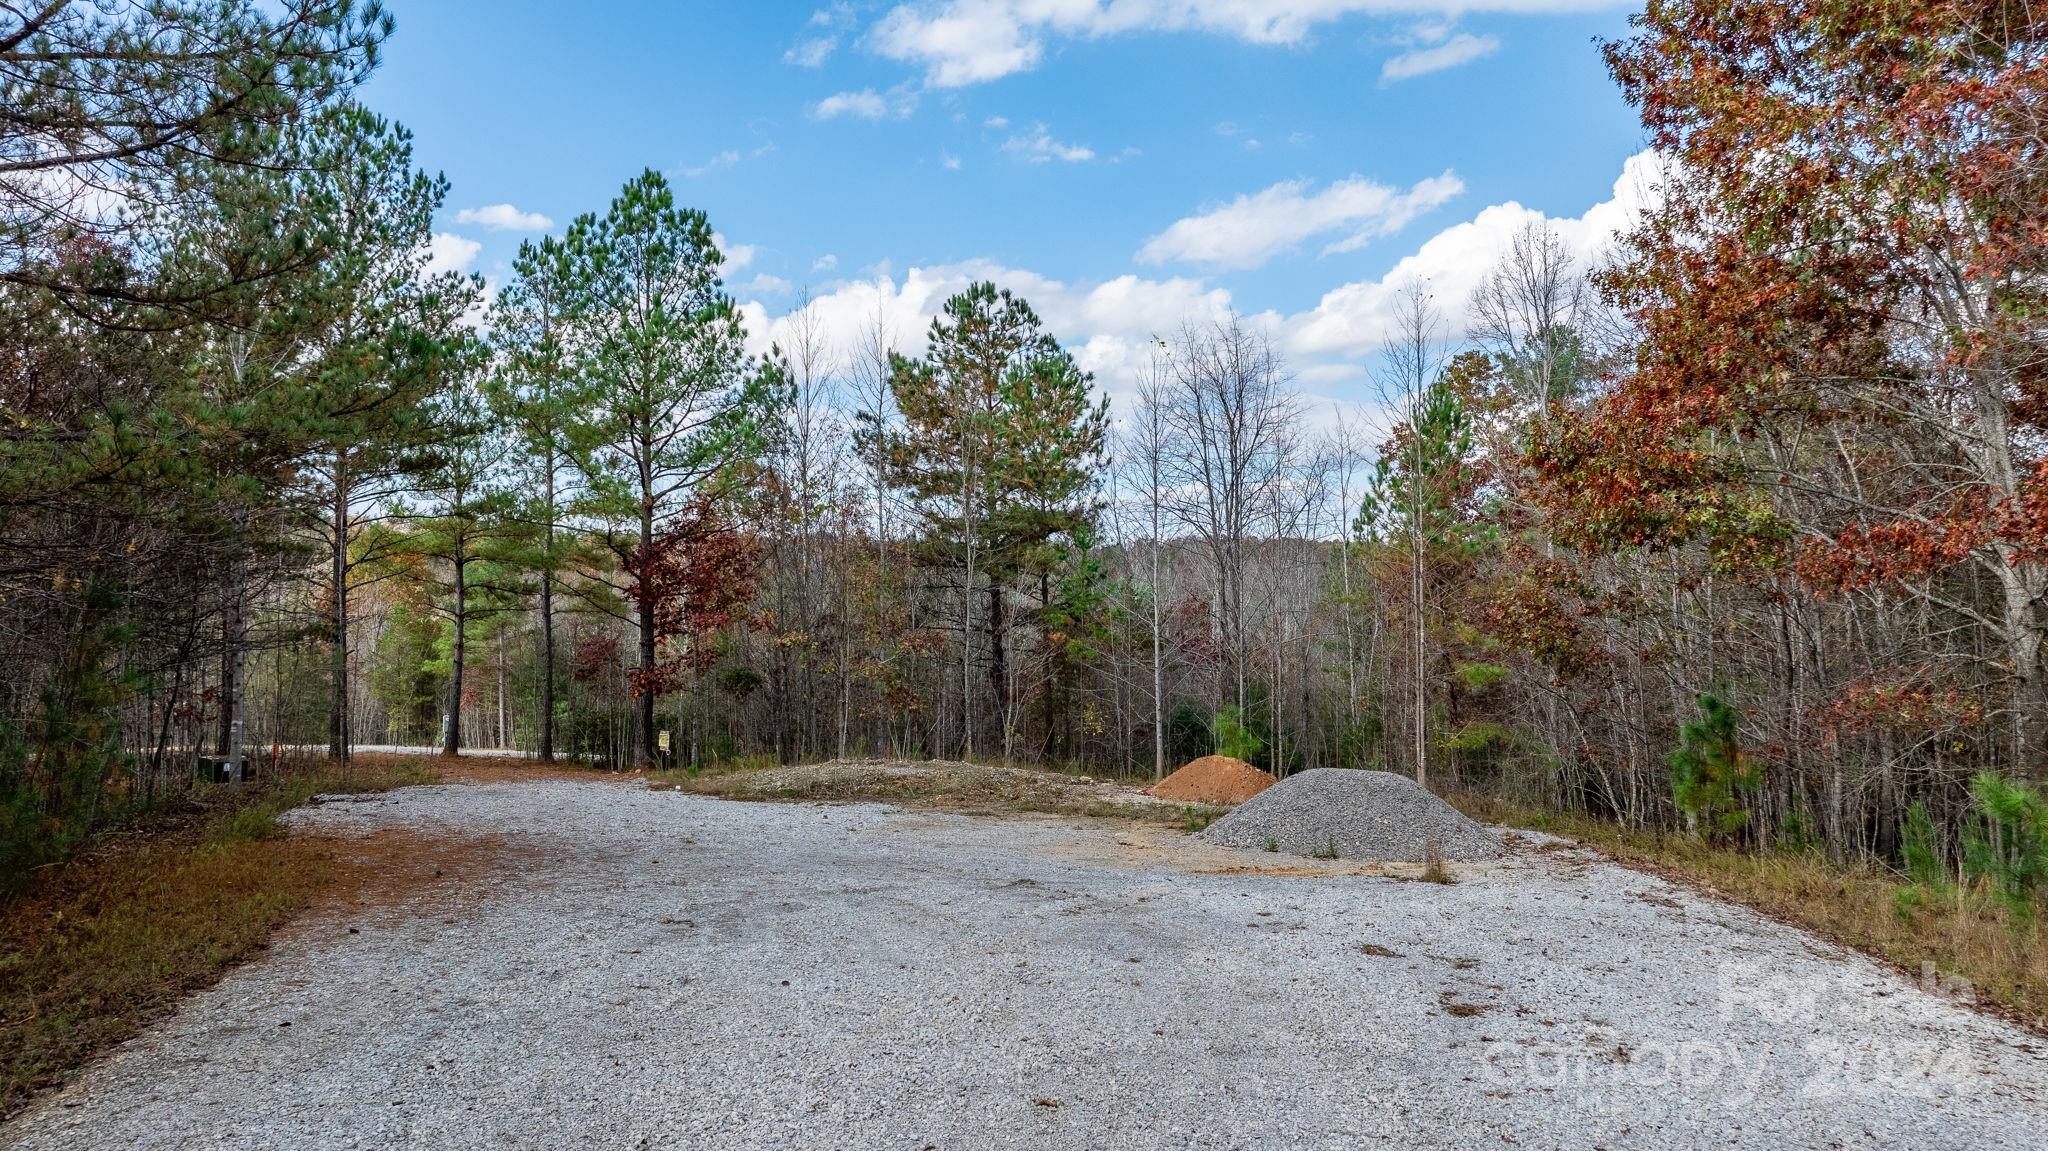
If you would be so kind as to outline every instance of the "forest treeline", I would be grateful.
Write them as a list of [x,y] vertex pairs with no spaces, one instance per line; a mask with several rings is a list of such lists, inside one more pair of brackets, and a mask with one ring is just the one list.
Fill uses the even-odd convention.
[[1596,260],[1539,227],[1518,235],[1469,300],[1410,285],[1394,307],[1365,415],[1321,408],[1295,387],[1280,347],[1252,320],[1188,316],[1116,407],[1022,299],[992,283],[953,296],[924,332],[830,330],[817,307],[800,304],[753,355],[710,223],[652,171],[517,257],[503,287],[428,269],[431,224],[447,186],[419,164],[406,132],[353,100],[391,24],[379,7],[334,0],[133,2],[0,11],[5,403],[0,458],[0,807],[9,869],[58,857],[102,825],[190,786],[193,756],[242,744],[259,765],[298,748],[390,743],[513,747],[614,765],[871,755],[1003,758],[1146,776],[1220,749],[1274,770],[1372,766],[1645,827],[1906,864],[1931,878],[1977,873],[2029,894],[2048,868],[2047,447],[2048,13],[2018,2],[1655,0],[1605,58],[1665,162],[1652,205]]

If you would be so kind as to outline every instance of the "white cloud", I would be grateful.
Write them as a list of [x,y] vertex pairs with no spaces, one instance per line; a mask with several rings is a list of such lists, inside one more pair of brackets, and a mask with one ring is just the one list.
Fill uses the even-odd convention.
[[553,227],[553,221],[545,215],[537,212],[523,212],[507,202],[476,208],[463,208],[456,213],[457,224],[482,226],[496,231],[533,232],[547,231]]
[[828,253],[815,259],[812,264],[812,271],[829,273],[838,267],[838,257],[834,254]]
[[[952,264],[911,268],[899,278],[885,271],[839,285],[834,291],[813,297],[812,304],[828,338],[840,348],[853,347],[879,313],[901,353],[921,354],[930,320],[947,298],[978,280],[989,280],[1026,298],[1048,326],[1111,394],[1126,393],[1149,358],[1153,335],[1171,332],[1187,319],[1219,318],[1230,310],[1230,294],[1191,278],[1149,279],[1128,275],[1095,284],[1072,284],[982,259]],[[789,316],[773,314],[756,299],[743,305],[751,346],[758,352],[779,340],[787,347]]]
[[730,276],[751,265],[758,254],[758,249],[755,245],[733,244],[721,233],[713,231],[713,242],[723,256],[722,271],[724,275]]
[[701,165],[684,168],[684,174],[691,179],[699,178],[712,172],[737,165],[743,157],[735,150],[728,149],[718,153]]
[[879,119],[887,114],[888,108],[883,98],[872,89],[865,89],[855,92],[842,92],[827,97],[814,105],[813,114],[817,119],[831,119],[846,115],[869,119]]
[[428,259],[424,270],[430,275],[451,271],[458,272],[467,272],[480,252],[482,246],[480,242],[452,233],[434,233],[430,238]]
[[956,171],[961,169],[962,165],[960,158],[949,153],[942,152],[941,157],[942,166],[947,170]]
[[915,91],[905,86],[899,86],[886,92],[878,92],[871,88],[833,94],[819,101],[813,108],[813,115],[816,119],[829,120],[844,116],[872,120],[907,117],[916,108],[917,98]]
[[1351,15],[1435,15],[1447,17],[1473,12],[1558,13],[1616,7],[1621,0],[911,0],[892,7],[872,29],[869,43],[883,56],[922,68],[926,84],[940,88],[968,86],[1032,69],[1043,59],[1049,41],[1094,39],[1136,32],[1201,32],[1227,36],[1254,44],[1297,45],[1318,26]]
[[925,66],[927,82],[937,87],[959,87],[987,81],[1035,67],[1043,51],[1036,33],[1010,4],[985,0],[959,0],[939,8],[903,5],[891,10],[873,29],[872,43],[884,56]]
[[[1199,323],[1226,317],[1236,305],[1229,291],[1196,277],[1147,278],[1129,274],[1098,283],[1071,283],[982,259],[950,264],[912,267],[898,277],[885,261],[812,300],[826,335],[838,348],[851,348],[879,314],[901,353],[921,354],[929,321],[947,297],[977,280],[989,280],[1026,298],[1051,330],[1120,405],[1128,401],[1152,353],[1154,336],[1171,337],[1185,321]],[[1524,226],[1544,224],[1555,230],[1584,265],[1591,265],[1653,197],[1663,169],[1655,153],[1644,152],[1628,160],[1610,198],[1575,217],[1553,218],[1511,202],[1490,207],[1437,233],[1378,278],[1334,287],[1311,309],[1292,314],[1266,312],[1245,316],[1246,323],[1271,335],[1286,356],[1298,385],[1327,399],[1353,404],[1367,358],[1379,351],[1393,328],[1392,304],[1406,284],[1423,281],[1450,320],[1453,335],[1464,332],[1471,292]],[[757,353],[776,340],[789,345],[789,317],[761,302],[762,291],[742,304],[751,346]]]
[[1501,43],[1494,36],[1475,36],[1468,33],[1459,33],[1434,46],[1412,48],[1385,61],[1381,69],[1380,84],[1384,86],[1430,73],[1456,67],[1491,55],[1499,49]]
[[1004,151],[1023,156],[1027,161],[1036,164],[1056,160],[1068,163],[1084,162],[1095,158],[1095,152],[1087,146],[1064,143],[1053,138],[1047,126],[1040,122],[1030,133],[1013,136],[1002,146]]
[[1462,192],[1462,181],[1449,171],[1419,182],[1405,192],[1355,176],[1314,192],[1307,181],[1284,182],[1180,220],[1146,242],[1136,257],[1143,263],[1186,262],[1230,270],[1253,269],[1315,237],[1343,233],[1323,250],[1327,253],[1354,250],[1375,237],[1396,231],[1422,213],[1435,208]]
[[1009,118],[1002,116],[993,116],[984,121],[984,126],[991,129],[999,130],[1008,128],[1010,124]]
[[786,51],[784,55],[784,61],[799,67],[808,68],[818,68],[831,56],[837,45],[837,37],[825,36],[803,40]]
[[1345,284],[1326,293],[1314,308],[1285,319],[1286,346],[1291,353],[1304,358],[1364,355],[1380,347],[1391,330],[1393,301],[1410,284],[1423,284],[1460,334],[1466,328],[1466,309],[1473,291],[1523,228],[1548,226],[1565,242],[1584,267],[1596,263],[1612,242],[1656,197],[1663,178],[1663,162],[1654,151],[1644,151],[1628,159],[1610,197],[1576,217],[1554,218],[1511,201],[1485,208],[1471,219],[1438,232],[1378,279]]
[[753,277],[740,291],[749,293],[767,295],[785,295],[795,286],[783,278],[762,271]]

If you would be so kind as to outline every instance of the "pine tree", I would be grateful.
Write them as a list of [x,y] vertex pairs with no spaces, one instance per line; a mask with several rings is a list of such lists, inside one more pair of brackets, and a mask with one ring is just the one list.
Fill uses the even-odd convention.
[[575,534],[561,530],[573,497],[569,482],[573,456],[569,440],[579,397],[570,354],[565,346],[572,271],[564,242],[549,236],[536,243],[523,242],[512,264],[512,278],[495,301],[491,323],[498,352],[497,370],[487,385],[487,398],[506,428],[524,480],[522,505],[512,514],[527,529],[520,566],[537,577],[537,608],[541,632],[540,726],[537,753],[542,763],[554,761],[557,715],[556,590],[575,557]]
[[450,756],[459,753],[469,636],[483,617],[516,605],[519,590],[502,560],[511,538],[508,521],[515,504],[502,461],[505,447],[477,385],[467,379],[443,391],[429,409],[440,438],[420,463],[411,491],[423,502],[416,506],[399,503],[399,513],[409,524],[393,544],[413,578],[431,590],[428,601],[444,619],[449,640],[442,752]]
[[[1354,523],[1355,531],[1389,544],[1399,539],[1405,546],[1409,568],[1409,611],[1413,640],[1410,674],[1413,694],[1415,775],[1418,783],[1427,782],[1429,694],[1428,610],[1432,556],[1444,550],[1460,551],[1472,544],[1475,522],[1461,515],[1461,502],[1470,489],[1468,460],[1473,450],[1471,422],[1458,382],[1463,357],[1422,387],[1419,382],[1428,362],[1425,335],[1417,334],[1401,371],[1419,386],[1406,396],[1406,418],[1381,451]],[[1411,332],[1424,333],[1432,320],[1423,299],[1410,302]]]
[[881,444],[892,481],[913,496],[939,555],[957,555],[961,564],[962,746],[969,755],[978,747],[972,676],[975,652],[973,599],[985,595],[989,689],[1004,728],[1003,751],[1010,753],[1015,719],[1010,711],[1007,600],[1010,585],[1027,567],[1035,547],[1087,524],[1100,505],[1090,493],[1101,459],[1108,421],[1107,400],[1093,397],[1092,380],[1045,329],[1026,301],[983,281],[950,298],[930,327],[928,352],[918,361],[892,357],[891,390],[902,421],[896,430],[862,426],[863,442]]
[[398,538],[381,520],[386,501],[404,488],[404,473],[436,431],[423,409],[451,376],[450,361],[468,354],[471,338],[459,322],[480,294],[481,281],[452,273],[426,274],[433,215],[447,192],[446,180],[413,168],[410,133],[357,106],[343,105],[324,119],[314,149],[323,179],[311,190],[326,207],[329,223],[321,245],[327,252],[317,284],[309,286],[309,308],[318,308],[321,330],[305,366],[317,381],[311,415],[315,447],[302,469],[309,503],[319,509],[316,531],[326,551],[331,650],[330,756],[346,760],[349,746],[349,592],[356,567],[382,559]]
[[605,216],[586,215],[573,222],[564,241],[566,314],[579,389],[569,438],[583,483],[576,510],[597,522],[600,537],[617,565],[613,584],[638,631],[636,762],[653,762],[663,606],[653,567],[665,527],[735,463],[755,452],[770,382],[745,351],[741,317],[720,281],[721,256],[704,213],[677,207],[665,178],[651,169],[627,183]]
[[1743,755],[1738,738],[1738,718],[1734,709],[1716,695],[1704,692],[1699,697],[1700,719],[1680,727],[1680,746],[1669,754],[1674,799],[1690,830],[1718,841],[1733,836],[1747,824],[1749,813],[1742,803],[1742,795],[1755,790],[1761,780],[1759,764]]

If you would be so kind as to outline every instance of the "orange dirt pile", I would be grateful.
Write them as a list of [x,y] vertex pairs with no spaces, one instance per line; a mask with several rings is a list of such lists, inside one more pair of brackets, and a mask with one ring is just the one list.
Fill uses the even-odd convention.
[[1148,793],[1160,799],[1180,802],[1214,804],[1238,804],[1248,800],[1276,782],[1273,776],[1240,759],[1224,756],[1212,755],[1195,759],[1151,788]]

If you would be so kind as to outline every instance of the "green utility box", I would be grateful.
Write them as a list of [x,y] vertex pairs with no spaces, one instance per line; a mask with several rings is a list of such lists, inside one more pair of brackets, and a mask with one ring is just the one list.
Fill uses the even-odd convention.
[[[227,757],[202,755],[197,757],[196,778],[201,782],[223,784],[232,782],[230,774],[230,762]],[[244,782],[252,781],[256,776],[256,761],[245,754],[242,764]]]

